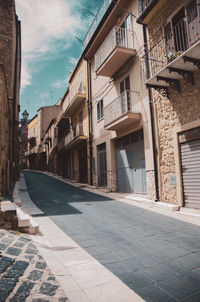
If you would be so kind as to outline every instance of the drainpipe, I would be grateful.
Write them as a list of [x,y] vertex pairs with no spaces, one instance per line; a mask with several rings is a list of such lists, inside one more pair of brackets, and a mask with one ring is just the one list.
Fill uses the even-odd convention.
[[93,185],[93,176],[92,172],[93,168],[93,129],[92,112],[92,96],[91,79],[91,62],[84,58],[86,60],[87,64],[87,74],[88,92],[88,109],[89,127],[89,150],[90,168],[90,184]]
[[[151,129],[152,139],[153,153],[154,171],[154,176],[156,195],[156,200],[154,201],[159,201],[159,192],[158,175],[157,156],[156,143],[155,134],[154,115],[152,103],[152,96],[151,89],[152,88],[148,87],[149,106],[150,112],[150,117]],[[144,24],[142,24],[143,28],[144,45],[145,57],[145,61],[147,77],[148,79],[150,76],[150,70],[148,53],[147,38],[146,29],[146,25]]]

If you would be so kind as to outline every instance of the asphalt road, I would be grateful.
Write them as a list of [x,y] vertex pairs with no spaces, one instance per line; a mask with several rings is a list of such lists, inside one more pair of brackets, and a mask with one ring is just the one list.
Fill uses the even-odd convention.
[[24,172],[27,186],[32,201],[70,237],[95,258],[143,298],[147,301],[160,302],[169,302],[173,301],[190,302],[200,302],[200,228],[191,224],[187,223],[155,213],[95,194],[89,192],[80,188],[74,187],[44,174],[36,172],[29,172]]

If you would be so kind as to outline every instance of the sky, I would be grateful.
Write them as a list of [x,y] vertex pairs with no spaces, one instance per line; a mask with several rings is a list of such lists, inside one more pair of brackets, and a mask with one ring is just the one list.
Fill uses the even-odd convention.
[[20,118],[25,108],[29,113],[29,120],[35,115],[40,107],[52,105],[62,98],[68,86],[68,78],[69,72],[73,71],[80,56],[82,51],[82,47],[81,43],[76,37],[83,40],[94,18],[92,14],[96,14],[103,0],[15,0],[16,4],[16,10],[18,17],[21,22],[22,40],[22,60],[21,79],[20,102],[21,107]]

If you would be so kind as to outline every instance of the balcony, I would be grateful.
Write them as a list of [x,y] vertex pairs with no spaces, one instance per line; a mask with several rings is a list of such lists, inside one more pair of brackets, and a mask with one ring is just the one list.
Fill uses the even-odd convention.
[[80,84],[74,87],[71,87],[70,93],[66,101],[65,108],[63,106],[63,109],[65,109],[64,117],[69,117],[79,108],[81,104],[86,98],[86,86],[83,81]]
[[28,133],[28,141],[32,141],[36,139],[36,137],[35,133]]
[[36,154],[37,153],[37,149],[38,148],[34,147],[29,150],[25,152],[25,156],[27,157],[31,155],[32,154]]
[[166,31],[162,39],[155,45],[149,48],[144,57],[144,63],[150,63],[146,67],[146,85],[155,89],[165,96],[168,96],[168,87],[170,86],[174,89],[180,92],[180,87],[179,80],[182,78],[194,85],[193,72],[200,68],[200,10],[197,5],[196,1],[192,0],[187,7],[187,15],[174,26]]
[[107,131],[108,130],[112,130],[116,131],[128,126],[140,120],[141,116],[140,110],[139,96],[140,96],[139,92],[133,91],[129,91],[125,90],[120,96],[115,99],[108,105],[104,107],[104,125]]
[[95,55],[95,70],[98,75],[109,77],[116,73],[119,68],[122,67],[125,62],[130,58],[136,54],[136,50],[134,48],[134,33],[131,31],[124,29],[125,28],[114,27],[106,38],[101,46],[98,50]]
[[83,126],[83,124],[77,124],[75,128],[71,129],[69,133],[65,136],[65,148],[68,149],[72,147],[74,147],[83,142],[87,140],[88,137],[84,135]]

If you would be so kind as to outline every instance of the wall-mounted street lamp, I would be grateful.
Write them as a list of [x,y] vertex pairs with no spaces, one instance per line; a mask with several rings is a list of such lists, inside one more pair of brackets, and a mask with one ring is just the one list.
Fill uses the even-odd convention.
[[28,114],[27,110],[24,110],[23,114],[22,112],[23,120],[26,121],[28,120],[29,112]]

